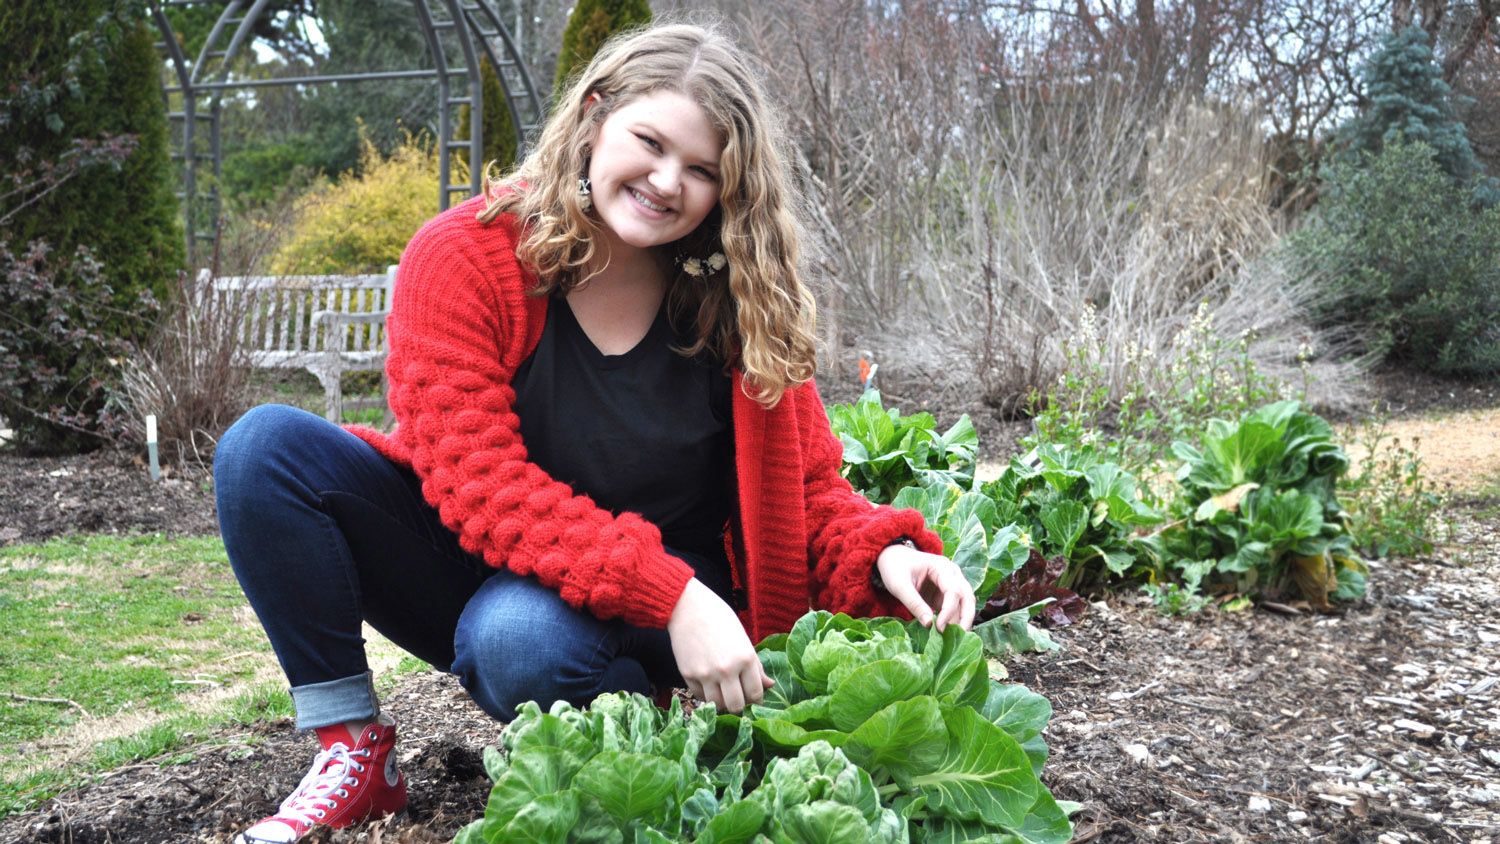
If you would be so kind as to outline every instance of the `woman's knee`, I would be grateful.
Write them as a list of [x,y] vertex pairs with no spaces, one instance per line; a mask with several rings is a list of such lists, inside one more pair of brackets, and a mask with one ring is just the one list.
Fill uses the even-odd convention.
[[214,470],[216,481],[237,479],[242,475],[268,466],[271,458],[284,453],[288,447],[306,442],[312,423],[326,421],[298,408],[285,405],[267,404],[250,409],[227,429],[217,442],[214,455]]
[[216,492],[221,508],[241,503],[252,505],[282,499],[289,493],[302,491],[301,487],[319,482],[318,476],[327,473],[326,463],[339,452],[347,433],[321,417],[292,406],[269,404],[253,408],[236,421],[221,437],[215,448],[214,473]]
[[533,699],[545,706],[558,699],[583,704],[597,692],[602,678],[613,659],[611,626],[567,605],[556,592],[532,580],[502,571],[491,577],[467,604],[455,632],[453,671],[481,707],[499,720],[511,720],[519,703]]

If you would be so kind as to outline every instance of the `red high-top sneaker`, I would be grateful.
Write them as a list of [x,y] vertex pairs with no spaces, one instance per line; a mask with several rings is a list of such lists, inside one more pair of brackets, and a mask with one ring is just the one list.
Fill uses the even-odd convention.
[[344,828],[365,820],[396,813],[405,808],[407,801],[406,783],[396,766],[394,718],[382,713],[376,722],[363,730],[352,749],[340,741],[319,752],[308,772],[291,795],[284,800],[275,814],[260,821],[234,838],[234,844],[286,844],[297,841],[318,826]]

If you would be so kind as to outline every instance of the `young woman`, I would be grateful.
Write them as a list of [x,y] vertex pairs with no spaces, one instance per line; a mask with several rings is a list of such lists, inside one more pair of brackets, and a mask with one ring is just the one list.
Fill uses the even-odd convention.
[[859,615],[913,614],[924,623],[971,625],[974,593],[917,513],[870,505],[839,476],[841,452],[814,385],[813,301],[798,275],[799,227],[781,139],[747,57],[712,29],[667,24],[611,41],[572,86],[516,174],[428,223],[404,251],[389,322],[389,402],[399,424],[394,434],[336,426],[296,409],[268,405],[251,411],[222,438],[215,457],[220,520],[231,563],[290,681],[299,727],[316,730],[323,746],[308,774],[275,814],[242,833],[239,841],[295,841],[319,825],[338,827],[403,808],[407,789],[394,761],[395,724],[375,700],[360,633],[362,620],[428,663],[453,672],[485,712],[509,720],[522,700],[586,702],[609,690],[661,695],[678,686],[731,712],[760,700],[769,685],[751,642],[788,628],[812,606]]

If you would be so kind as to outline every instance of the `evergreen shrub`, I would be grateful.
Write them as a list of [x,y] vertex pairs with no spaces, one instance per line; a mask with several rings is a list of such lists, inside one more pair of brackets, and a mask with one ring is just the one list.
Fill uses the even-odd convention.
[[[0,162],[28,156],[33,163],[64,157],[75,140],[123,135],[135,138],[135,150],[116,170],[93,172],[65,183],[7,223],[9,239],[16,244],[44,238],[57,254],[72,254],[79,245],[88,245],[115,294],[115,304],[130,309],[142,289],[162,297],[185,260],[167,141],[167,121],[161,97],[160,66],[152,35],[143,22],[116,17],[126,13],[109,3],[93,3],[103,24],[75,11],[53,11],[53,3],[25,0],[8,14],[6,42],[13,41],[8,28],[29,26],[32,18],[60,16],[75,23],[73,33],[52,26],[48,38],[61,38],[65,43],[35,48],[33,67],[5,67],[5,79],[54,77],[64,88],[52,94],[47,105],[27,103],[24,92],[7,101],[5,132],[0,132]],[[89,43],[78,30],[95,26],[105,35],[88,48],[102,50],[101,60],[77,62],[68,54],[68,45]],[[114,327],[131,330],[137,322],[126,319]]]
[[1481,202],[1489,206],[1500,200],[1500,189],[1494,179],[1486,177],[1470,145],[1464,125],[1456,118],[1451,87],[1443,80],[1440,68],[1435,64],[1426,31],[1415,25],[1388,35],[1360,70],[1365,104],[1361,112],[1338,128],[1336,140],[1344,145],[1343,160],[1358,163],[1365,155],[1381,153],[1385,146],[1400,139],[1427,144],[1438,167],[1458,184],[1472,186]]
[[1319,316],[1327,323],[1356,327],[1364,348],[1380,357],[1440,372],[1475,375],[1500,371],[1500,206],[1480,208],[1471,189],[1453,182],[1430,145],[1399,140],[1386,144],[1378,154],[1336,162],[1324,174],[1324,194],[1309,224],[1289,239],[1291,249],[1306,271],[1322,279],[1331,293]]
[[0,211],[0,257],[7,271],[0,279],[0,308],[5,330],[0,342],[0,410],[15,431],[15,445],[28,451],[59,452],[95,447],[114,428],[109,403],[120,355],[149,331],[155,301],[182,267],[183,250],[167,144],[167,127],[153,37],[133,3],[98,0],[68,4],[21,0],[0,5],[0,76],[7,84],[0,96],[0,169],[9,177]]
[[565,29],[554,81],[554,98],[561,95],[572,76],[587,66],[599,49],[613,34],[632,27],[651,22],[652,14],[647,0],[579,0],[574,6]]
[[383,272],[388,265],[398,262],[405,245],[420,226],[435,213],[438,184],[437,155],[432,145],[410,135],[387,157],[382,157],[372,142],[365,141],[358,170],[345,173],[333,182],[320,182],[299,200],[288,237],[278,246],[269,263],[273,274],[354,274]]

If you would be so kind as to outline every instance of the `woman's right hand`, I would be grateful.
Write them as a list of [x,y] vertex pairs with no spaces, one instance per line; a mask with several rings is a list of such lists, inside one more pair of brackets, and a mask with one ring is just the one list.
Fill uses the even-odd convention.
[[774,681],[765,675],[757,653],[733,609],[699,579],[693,578],[688,584],[674,609],[667,628],[678,668],[685,681],[688,692],[696,698],[714,703],[721,711],[740,713],[748,703],[759,703]]

